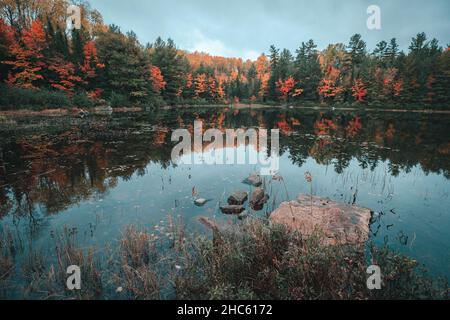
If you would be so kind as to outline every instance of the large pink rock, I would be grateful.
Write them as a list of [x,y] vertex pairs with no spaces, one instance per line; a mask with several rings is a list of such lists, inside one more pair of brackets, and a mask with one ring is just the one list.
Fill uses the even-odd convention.
[[271,214],[270,218],[272,222],[282,224],[292,231],[297,231],[304,236],[311,236],[316,230],[324,235],[323,243],[328,245],[343,244],[361,244],[368,240],[371,215],[371,210],[355,206],[337,202],[317,197],[312,197],[302,194],[296,201],[284,202]]

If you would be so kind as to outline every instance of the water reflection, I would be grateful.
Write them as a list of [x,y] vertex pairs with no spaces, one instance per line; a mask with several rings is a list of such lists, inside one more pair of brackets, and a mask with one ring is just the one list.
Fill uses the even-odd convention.
[[400,171],[408,172],[418,164],[425,173],[437,173],[450,178],[448,120],[439,116],[425,115],[421,116],[398,114],[372,114],[360,115],[316,113],[307,114],[291,111],[240,111],[225,110],[216,112],[166,112],[153,117],[145,115],[135,115],[127,118],[97,119],[73,123],[59,123],[60,129],[51,134],[34,129],[28,131],[2,132],[0,167],[0,192],[1,216],[11,213],[21,216],[32,213],[35,205],[44,205],[46,214],[55,214],[76,203],[87,199],[96,193],[103,193],[117,185],[117,178],[130,179],[134,173],[142,176],[149,163],[159,163],[163,169],[171,165],[170,153],[174,144],[170,141],[172,129],[185,128],[193,134],[193,120],[202,120],[207,128],[279,128],[281,154],[288,153],[292,163],[300,167],[310,157],[320,164],[333,166],[336,173],[342,173],[352,159],[356,160],[361,168],[375,169],[380,162],[389,161],[389,173],[393,176],[399,175]]
[[[84,120],[60,118],[49,121],[36,118],[18,120],[17,126],[0,128],[0,222],[11,217],[25,217],[33,219],[39,214],[45,218],[69,211],[83,219],[89,203],[112,210],[121,205],[121,217],[139,207],[167,212],[177,206],[181,213],[197,214],[189,205],[183,204],[187,191],[196,186],[208,185],[208,196],[217,200],[226,188],[235,188],[252,168],[205,168],[177,166],[171,162],[171,150],[176,143],[171,142],[171,132],[183,127],[193,134],[195,120],[203,121],[204,130],[211,128],[225,129],[280,128],[281,174],[285,175],[291,199],[304,189],[300,179],[306,170],[311,171],[315,176],[314,192],[318,195],[357,203],[371,208],[377,212],[372,230],[373,236],[382,239],[393,231],[399,243],[423,242],[422,252],[433,250],[432,257],[442,264],[448,259],[449,238],[444,230],[450,225],[448,192],[450,173],[450,138],[448,134],[449,116],[427,114],[310,112],[290,110],[261,110],[199,109],[194,112],[190,110],[162,110],[155,114],[135,114],[92,117]],[[271,202],[272,207],[285,199],[280,195]],[[206,209],[205,214],[213,214],[213,206]],[[61,223],[77,223],[69,218]],[[94,199],[106,198],[101,204]],[[408,224],[402,222],[408,214]],[[327,171],[331,168],[335,171],[332,175]],[[142,193],[146,195],[145,200],[140,199]]]

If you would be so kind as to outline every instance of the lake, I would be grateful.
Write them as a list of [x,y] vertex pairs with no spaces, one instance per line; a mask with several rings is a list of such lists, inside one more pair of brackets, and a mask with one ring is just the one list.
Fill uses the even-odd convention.
[[[92,115],[83,119],[72,117],[33,117],[16,119],[14,123],[0,124],[0,230],[7,226],[27,246],[44,250],[51,245],[53,234],[67,227],[77,231],[80,241],[86,245],[114,245],[125,226],[132,224],[152,230],[157,234],[165,232],[167,216],[179,217],[194,231],[205,232],[197,220],[202,215],[232,222],[236,218],[222,215],[218,207],[235,190],[252,190],[241,181],[259,168],[255,165],[175,165],[171,160],[171,151],[176,143],[170,141],[173,129],[185,128],[192,132],[195,120],[202,120],[205,129],[280,128],[280,159],[279,174],[283,181],[266,178],[266,185],[270,193],[270,200],[261,211],[250,214],[266,216],[283,201],[294,199],[301,193],[310,193],[311,185],[304,180],[305,171],[312,174],[312,192],[318,196],[369,208],[374,212],[370,238],[377,245],[387,244],[424,264],[433,274],[450,276],[450,155],[449,114],[382,112],[357,112],[281,109],[263,109],[193,108],[165,110],[149,113],[125,113],[109,115]],[[198,208],[193,202],[193,192],[210,201]]]

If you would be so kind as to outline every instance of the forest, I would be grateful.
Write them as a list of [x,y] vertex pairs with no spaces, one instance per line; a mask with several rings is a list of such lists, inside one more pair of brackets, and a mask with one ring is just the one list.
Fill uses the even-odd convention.
[[419,33],[413,37],[407,52],[401,51],[395,38],[380,42],[370,51],[360,34],[353,35],[347,44],[332,44],[320,51],[313,40],[301,41],[295,53],[272,46],[255,61],[215,56],[200,52],[188,52],[177,47],[173,40],[157,38],[154,43],[141,44],[133,31],[124,32],[116,25],[105,25],[101,14],[90,7],[89,2],[77,1],[82,10],[82,28],[69,30],[66,25],[67,0],[4,0],[0,5],[0,110],[62,108],[87,108],[107,104],[113,107],[127,107],[136,106],[154,108],[169,105],[199,105],[247,103],[296,105],[315,104],[331,105],[372,106],[401,105],[403,109],[417,107],[447,109],[450,91],[450,45],[443,46],[435,39],[428,39],[426,33]]

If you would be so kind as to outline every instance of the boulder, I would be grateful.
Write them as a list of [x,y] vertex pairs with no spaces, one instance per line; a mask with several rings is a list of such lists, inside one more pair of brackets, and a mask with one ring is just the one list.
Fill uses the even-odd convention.
[[228,205],[224,206],[221,206],[220,209],[222,213],[226,214],[230,214],[237,215],[242,213],[245,209],[242,205]]
[[245,184],[251,185],[257,187],[258,187],[262,185],[262,180],[261,176],[255,173],[253,173],[242,182]]
[[247,201],[248,197],[248,196],[247,192],[243,191],[237,191],[233,192],[228,199],[228,204],[231,205],[242,205]]
[[252,194],[250,202],[250,206],[253,210],[257,211],[262,210],[269,197],[262,188],[255,188]]
[[369,227],[371,216],[371,210],[318,197],[312,197],[308,195],[300,195],[296,201],[285,202],[281,204],[279,208],[270,214],[270,220],[274,223],[282,224],[292,231],[297,231],[304,236],[309,236],[318,231],[324,236],[323,242],[327,245],[346,244],[361,244],[368,240],[369,234]]

